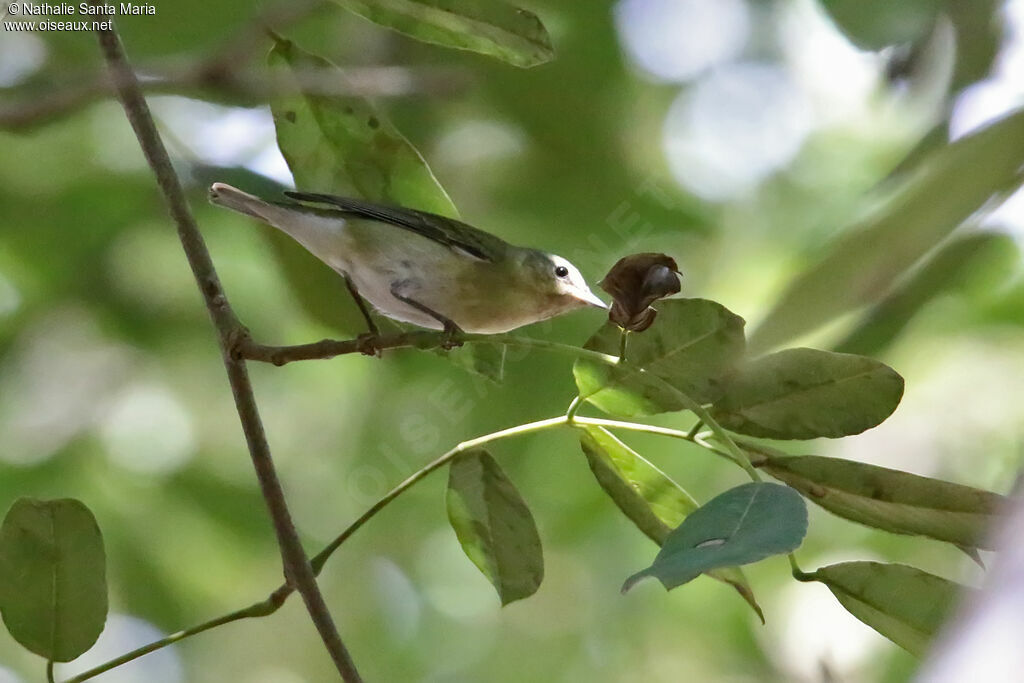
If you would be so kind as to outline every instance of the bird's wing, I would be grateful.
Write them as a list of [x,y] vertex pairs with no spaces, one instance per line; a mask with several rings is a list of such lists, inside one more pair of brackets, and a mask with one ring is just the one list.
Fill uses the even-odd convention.
[[436,242],[484,261],[495,261],[495,256],[507,246],[503,240],[459,221],[439,215],[401,207],[378,204],[356,199],[325,194],[285,191],[285,195],[295,200],[329,205],[349,214],[382,222],[412,231]]

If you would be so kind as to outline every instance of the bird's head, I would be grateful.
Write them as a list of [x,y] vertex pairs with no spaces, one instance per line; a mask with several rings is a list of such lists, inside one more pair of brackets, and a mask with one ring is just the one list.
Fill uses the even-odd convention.
[[592,292],[579,270],[570,262],[561,256],[540,252],[533,252],[528,261],[528,270],[533,289],[550,309],[550,314],[554,315],[587,306],[607,309],[607,305]]

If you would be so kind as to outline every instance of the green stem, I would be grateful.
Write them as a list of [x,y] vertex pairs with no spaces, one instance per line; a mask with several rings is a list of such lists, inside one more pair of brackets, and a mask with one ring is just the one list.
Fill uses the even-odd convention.
[[582,396],[578,394],[571,402],[567,410],[565,415],[569,424],[573,424],[577,413],[584,403],[584,400]]
[[705,423],[719,441],[721,441],[736,463],[745,470],[753,481],[762,481],[761,476],[753,466],[745,452],[736,444],[728,433],[717,422],[705,408],[689,396],[666,381],[655,375],[640,369],[641,372],[662,385],[665,389],[671,393],[689,410],[694,413],[701,422]]
[[619,362],[622,363],[626,361],[626,355],[629,331],[624,328],[620,329],[619,354]]
[[247,618],[266,616],[276,611],[282,602],[276,603],[270,599],[203,623],[185,630],[175,633],[141,647],[68,679],[63,683],[80,683],[147,654],[173,644],[184,639],[222,625]]
[[462,442],[453,448],[429,463],[396,486],[378,501],[311,560],[314,573],[318,575],[328,558],[353,534],[365,523],[405,491],[434,471],[445,465],[461,453],[497,440],[538,431],[566,424],[570,421],[565,415],[520,425]]
[[792,574],[795,579],[802,582],[809,582],[815,580],[814,575],[806,573],[801,570],[793,553],[789,553],[788,556],[789,562],[791,566]]
[[46,669],[46,675],[48,683],[55,683],[54,672],[54,664],[53,660],[47,660]]
[[703,420],[698,419],[697,421],[688,433],[690,437],[695,439],[701,429],[704,425]]

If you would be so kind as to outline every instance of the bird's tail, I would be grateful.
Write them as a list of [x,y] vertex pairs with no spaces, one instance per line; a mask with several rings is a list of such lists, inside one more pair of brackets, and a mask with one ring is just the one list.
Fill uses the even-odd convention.
[[209,196],[211,203],[248,215],[276,227],[281,227],[281,222],[286,219],[288,212],[287,208],[270,203],[227,184],[216,182],[210,187]]

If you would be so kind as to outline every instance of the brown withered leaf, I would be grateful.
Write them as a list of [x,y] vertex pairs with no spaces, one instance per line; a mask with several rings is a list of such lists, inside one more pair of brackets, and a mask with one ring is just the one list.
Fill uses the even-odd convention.
[[674,259],[662,253],[639,253],[624,257],[615,264],[600,283],[601,288],[612,296],[614,301],[609,312],[609,319],[627,331],[643,332],[653,324],[657,311],[650,306],[654,301],[679,292],[681,288],[678,267]]

